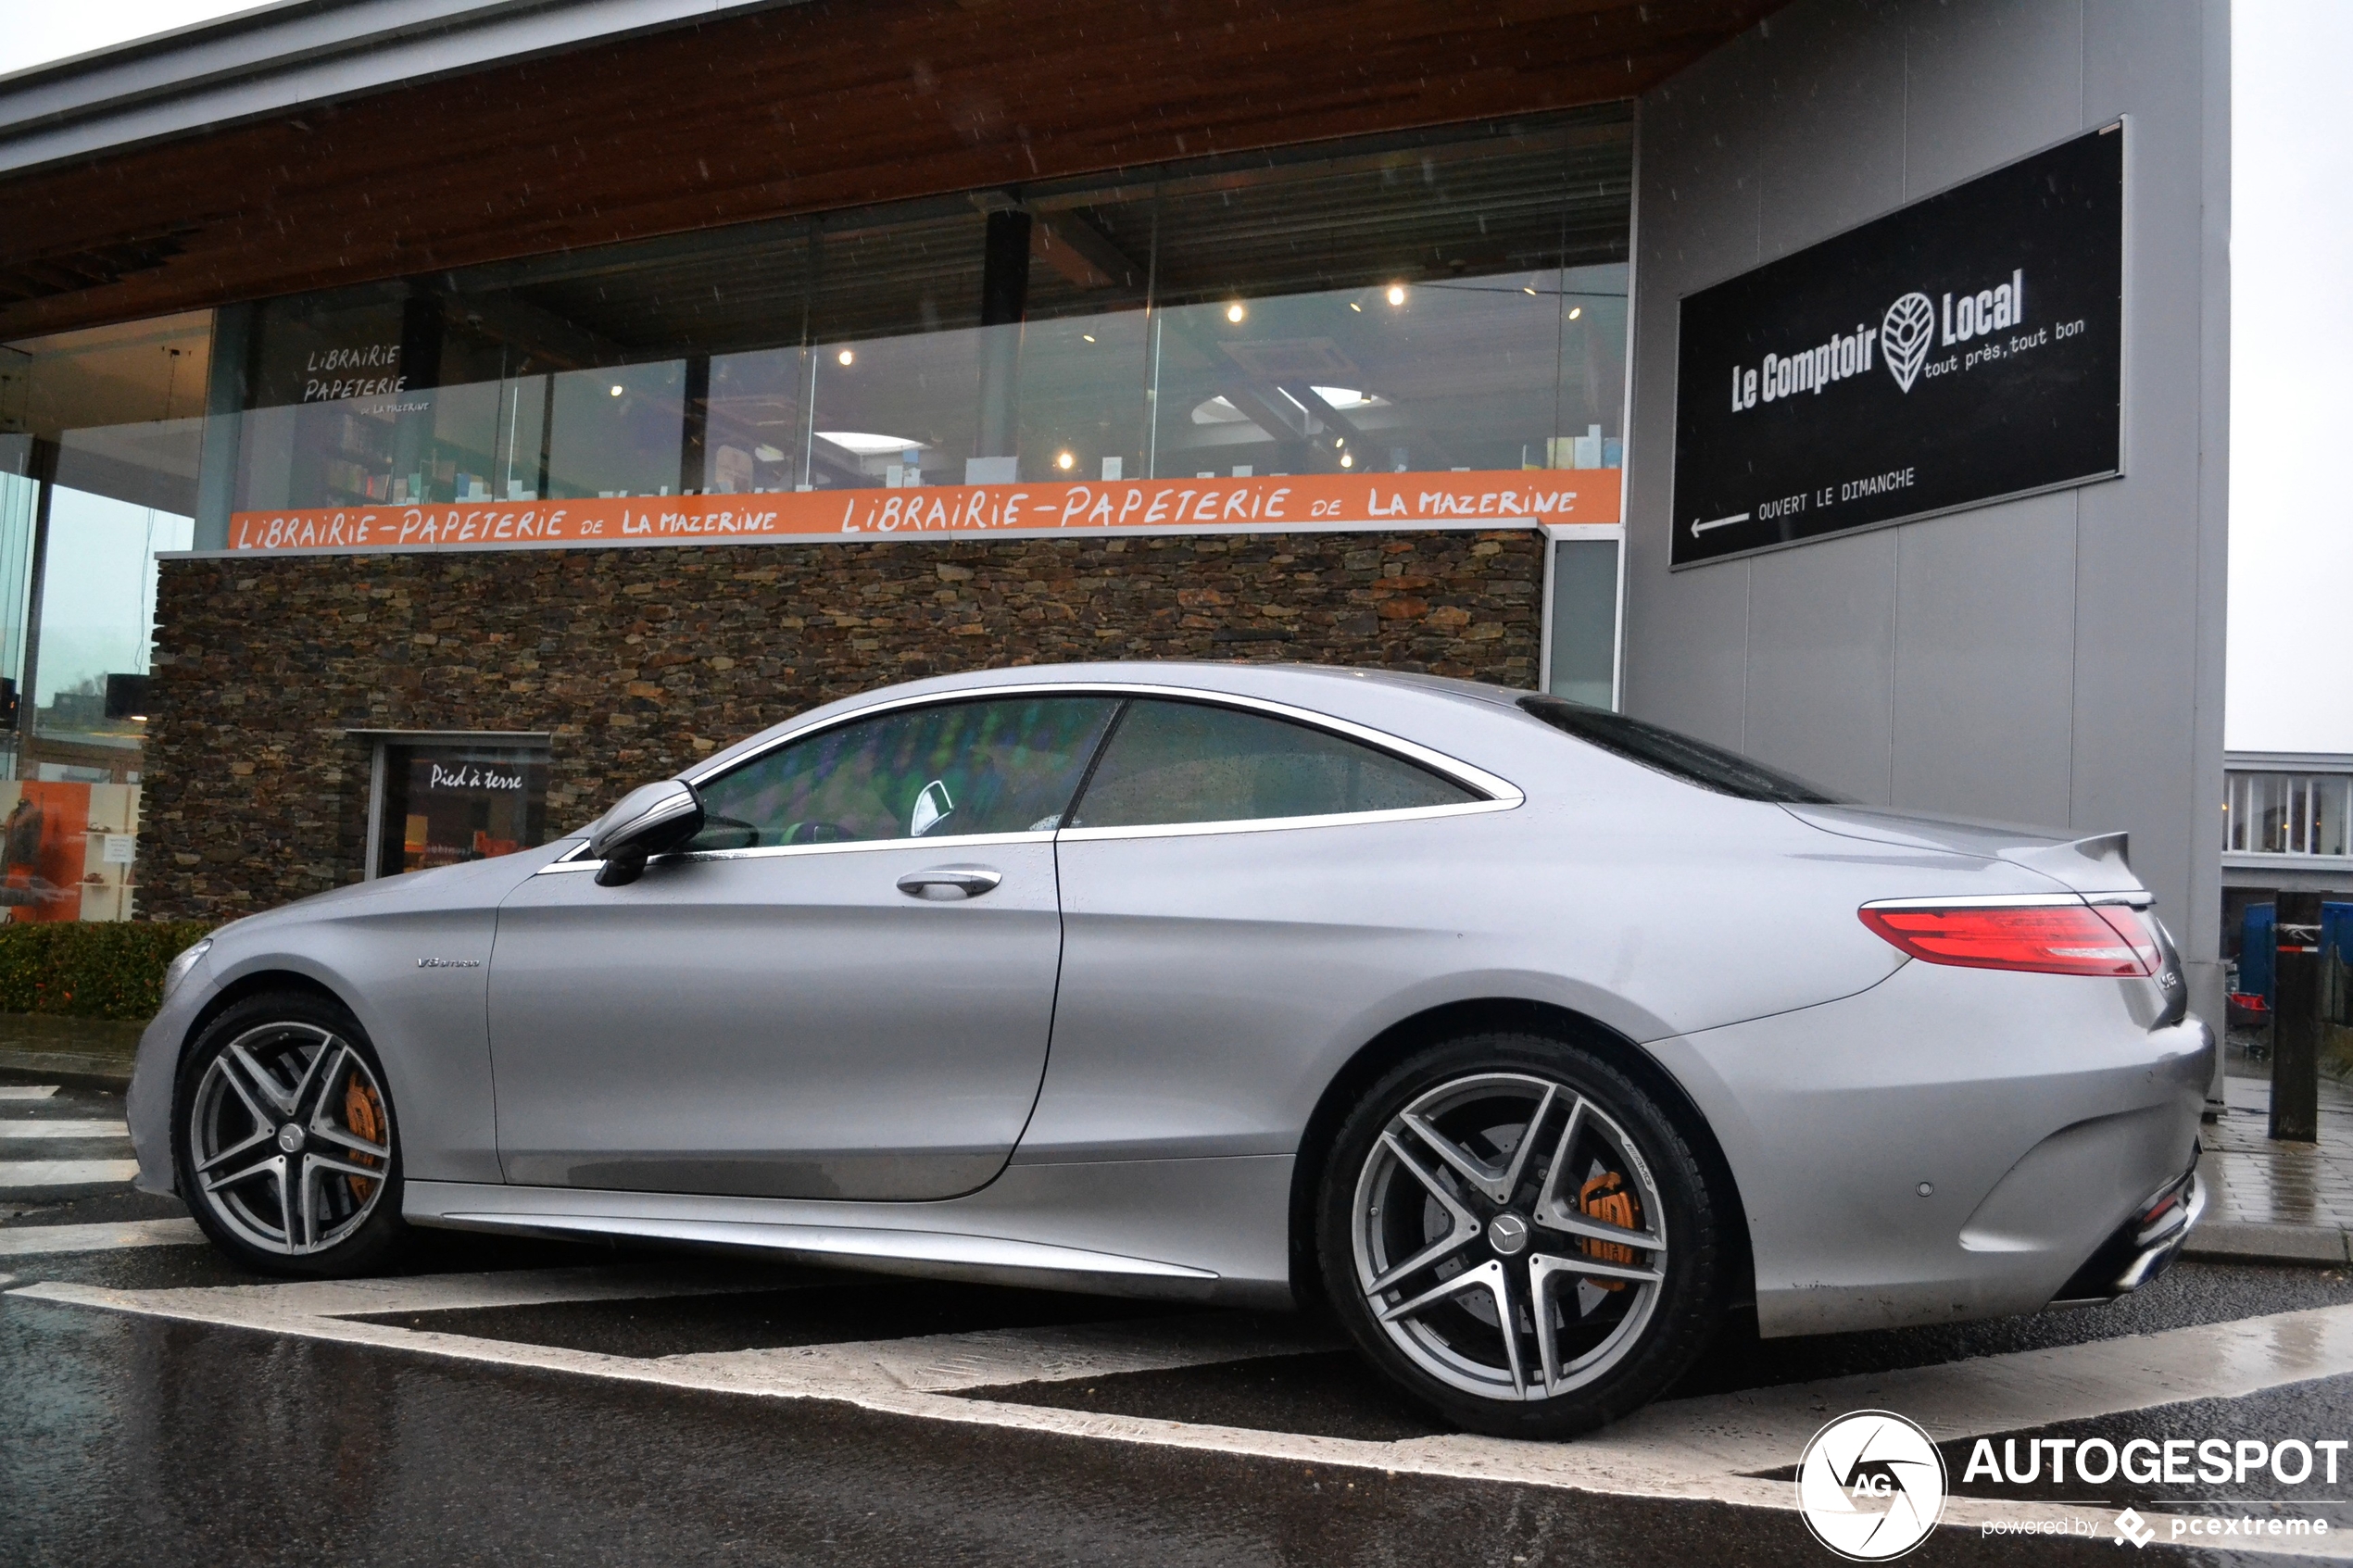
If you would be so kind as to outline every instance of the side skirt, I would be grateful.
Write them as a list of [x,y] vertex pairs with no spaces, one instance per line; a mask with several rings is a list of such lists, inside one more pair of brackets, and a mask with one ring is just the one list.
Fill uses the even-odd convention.
[[1290,1308],[1286,1226],[1290,1157],[1257,1157],[1013,1166],[983,1192],[940,1202],[875,1203],[759,1198],[409,1180],[404,1212],[411,1223],[500,1233],[658,1240],[778,1253],[819,1263],[906,1275],[1265,1308]]

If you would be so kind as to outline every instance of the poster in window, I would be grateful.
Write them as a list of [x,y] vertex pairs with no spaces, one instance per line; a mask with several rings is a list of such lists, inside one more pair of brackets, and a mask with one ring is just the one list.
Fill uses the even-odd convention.
[[388,875],[512,854],[543,842],[547,761],[545,751],[516,747],[422,744],[386,746],[375,873]]
[[82,918],[82,884],[86,872],[92,785],[82,783],[27,782],[7,786],[16,797],[0,825],[0,908],[10,923],[76,922]]

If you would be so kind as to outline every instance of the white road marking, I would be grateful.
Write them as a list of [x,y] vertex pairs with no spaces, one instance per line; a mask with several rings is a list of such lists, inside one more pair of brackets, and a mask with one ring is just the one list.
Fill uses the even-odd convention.
[[329,1323],[350,1316],[736,1293],[780,1287],[778,1278],[740,1275],[718,1285],[672,1265],[530,1270],[229,1286],[165,1288],[127,1293],[163,1315],[224,1323],[245,1323],[284,1317]]
[[[1013,1331],[788,1349],[634,1358],[352,1321],[348,1313],[649,1296],[658,1273],[587,1269],[326,1284],[137,1290],[46,1281],[12,1289],[9,1296],[440,1356],[719,1393],[831,1400],[901,1416],[1256,1458],[1786,1511],[1795,1508],[1794,1486],[1753,1474],[1794,1465],[1806,1438],[1830,1416],[1869,1406],[1910,1414],[1940,1442],[2202,1399],[2228,1399],[2353,1372],[2353,1306],[2315,1309],[2080,1345],[1658,1404],[1597,1435],[1561,1445],[1453,1435],[1386,1442],[1245,1429],[960,1398],[944,1389],[1184,1365],[1315,1348],[1315,1342],[1207,1325],[1214,1314],[1062,1330]],[[1946,1525],[2082,1518],[2073,1505],[1952,1499]],[[2264,1538],[2263,1552],[2341,1562],[2353,1547],[2334,1537]],[[2171,1515],[2143,1511],[2166,1542]],[[1148,1341],[1169,1336],[1156,1360]]]
[[138,1164],[133,1160],[67,1160],[0,1161],[0,1191],[31,1188],[126,1183],[137,1175]]
[[201,1244],[206,1239],[195,1222],[182,1217],[143,1221],[0,1228],[0,1256],[96,1251],[144,1246]]
[[28,1101],[46,1099],[57,1095],[59,1086],[55,1085],[0,1085],[0,1101]]
[[819,1382],[828,1374],[854,1378],[878,1374],[907,1389],[940,1393],[1002,1384],[1053,1382],[1179,1368],[1334,1348],[1338,1341],[1303,1331],[1267,1330],[1224,1314],[1204,1313],[1166,1319],[950,1334],[906,1338],[673,1356],[661,1360],[726,1381],[754,1386]]
[[114,1120],[37,1120],[17,1118],[0,1120],[0,1139],[82,1138],[90,1139],[112,1137],[125,1139],[129,1137],[127,1123]]

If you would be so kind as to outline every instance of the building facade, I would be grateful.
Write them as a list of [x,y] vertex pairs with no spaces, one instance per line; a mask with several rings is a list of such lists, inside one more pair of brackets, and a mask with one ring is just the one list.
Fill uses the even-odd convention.
[[[2227,7],[2045,0],[1705,0],[1635,7],[1525,0],[1466,11],[1378,0],[1282,9],[910,0],[545,6],[290,5],[0,83],[0,670],[19,693],[10,759],[14,918],[224,917],[350,880],[512,849],[585,822],[622,791],[810,704],[919,672],[1078,658],[1287,658],[1429,670],[1627,707],[1886,808],[2129,832],[2217,1015],[2228,200]],[[2111,369],[2056,376],[2113,403],[2114,456],[1815,531],[1678,507],[1708,443],[1691,421],[1700,296],[1784,264],[1835,278],[1831,247],[2077,144],[2115,163],[2118,257],[2091,326],[2036,315],[2066,258],[2029,247],[1998,295],[1935,282],[1933,247],[1905,252],[1947,319],[2111,339]],[[1800,358],[1758,327],[1753,350],[1833,433],[1949,395],[1986,346],[1944,363],[1872,313]],[[1996,413],[1995,449],[2033,446],[2034,417]]]

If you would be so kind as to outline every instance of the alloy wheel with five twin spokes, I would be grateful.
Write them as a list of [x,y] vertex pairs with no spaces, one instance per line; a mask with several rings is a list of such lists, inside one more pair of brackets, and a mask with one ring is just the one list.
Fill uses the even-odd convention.
[[236,1034],[209,1057],[186,1104],[186,1172],[195,1189],[184,1195],[248,1248],[283,1258],[303,1258],[336,1248],[367,1225],[385,1193],[394,1149],[388,1103],[371,1063],[341,1032],[325,1023],[289,1020],[259,1023]]
[[1362,1323],[1420,1376],[1490,1407],[1516,1405],[1539,1421],[1577,1420],[1578,1394],[1608,1379],[1640,1353],[1669,1289],[1671,1206],[1628,1105],[1604,1103],[1606,1081],[1514,1062],[1428,1075],[1388,1100],[1389,1113],[1357,1135],[1353,1187],[1347,1193],[1345,1268],[1363,1310]]

